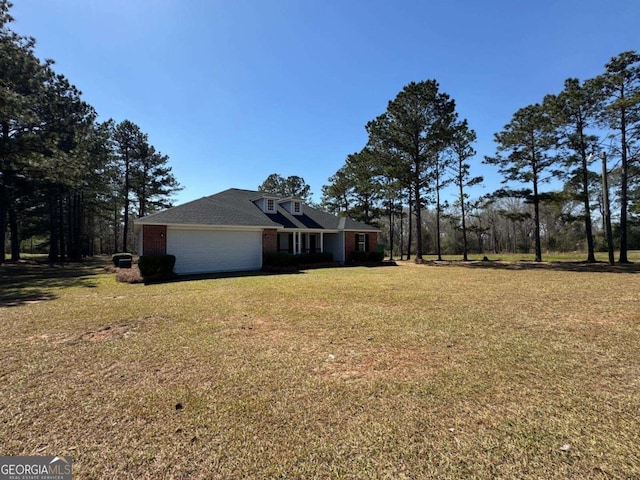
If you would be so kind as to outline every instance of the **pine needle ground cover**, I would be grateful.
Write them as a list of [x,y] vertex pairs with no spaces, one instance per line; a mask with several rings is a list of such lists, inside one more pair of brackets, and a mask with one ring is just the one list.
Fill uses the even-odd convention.
[[603,478],[640,478],[640,270],[636,268],[525,268],[515,263],[472,262],[431,265],[402,264],[394,267],[318,269],[297,274],[214,277],[154,285],[119,283],[100,266],[53,268],[37,265],[0,266],[0,452],[4,455],[72,455],[75,478]]

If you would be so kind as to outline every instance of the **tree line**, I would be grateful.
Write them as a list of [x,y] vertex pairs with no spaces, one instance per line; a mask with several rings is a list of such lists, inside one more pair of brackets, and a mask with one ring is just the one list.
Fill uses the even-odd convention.
[[[11,30],[10,1],[0,0],[0,240],[3,247],[0,262],[6,261],[7,233],[11,260],[19,260],[21,250],[46,251],[50,262],[81,259],[85,255],[134,250],[130,219],[134,216],[142,216],[169,206],[172,194],[181,188],[168,165],[168,158],[150,145],[147,135],[134,123],[128,120],[99,122],[96,110],[82,99],[81,92],[63,75],[54,71],[52,60],[41,61],[35,54],[35,39],[17,34]],[[25,246],[23,239],[29,239],[31,243]]]
[[[348,155],[344,164],[322,189],[322,207],[329,211],[379,225],[390,254],[422,261],[424,253],[435,253],[440,260],[443,252],[461,254],[466,261],[470,248],[480,253],[487,251],[535,252],[535,260],[542,261],[542,250],[585,250],[587,262],[595,262],[595,250],[613,249],[615,240],[619,253],[619,263],[628,262],[628,248],[640,248],[640,171],[638,142],[640,135],[640,54],[628,50],[611,59],[598,77],[583,81],[573,78],[567,79],[561,92],[547,95],[538,103],[518,109],[502,131],[495,134],[496,154],[484,158],[483,163],[496,166],[506,187],[472,200],[468,189],[484,180],[471,172],[476,134],[465,119],[459,119],[454,100],[441,90],[436,80],[410,82],[388,104],[386,111],[366,124],[368,141],[361,151]],[[606,228],[609,209],[609,182],[612,187],[612,203],[617,222],[613,229]],[[558,180],[563,187],[560,191],[542,191],[542,186],[553,179]]]

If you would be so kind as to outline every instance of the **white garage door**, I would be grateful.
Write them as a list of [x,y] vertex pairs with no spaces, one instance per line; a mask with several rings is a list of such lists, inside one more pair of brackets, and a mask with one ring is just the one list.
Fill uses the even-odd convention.
[[175,273],[182,274],[259,270],[262,266],[262,232],[248,232],[193,230],[173,229],[169,228],[167,234],[167,253],[176,256]]

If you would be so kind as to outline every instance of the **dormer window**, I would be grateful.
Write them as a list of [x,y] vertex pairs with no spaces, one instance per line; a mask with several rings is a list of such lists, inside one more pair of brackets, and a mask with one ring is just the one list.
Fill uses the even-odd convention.
[[299,216],[303,215],[303,200],[289,197],[284,199],[278,200],[278,204],[282,206],[286,211],[293,215]]
[[271,198],[267,198],[266,201],[266,211],[269,212],[275,212],[276,208],[275,207],[275,199]]

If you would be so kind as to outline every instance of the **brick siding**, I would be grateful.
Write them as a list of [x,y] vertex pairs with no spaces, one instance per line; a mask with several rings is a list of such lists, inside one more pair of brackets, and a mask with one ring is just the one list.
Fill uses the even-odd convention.
[[377,238],[378,232],[368,232],[368,250],[369,252],[373,252],[377,251]]
[[143,225],[143,255],[157,255],[166,254],[166,247],[167,225]]
[[[346,262],[350,262],[353,256],[353,252],[355,252],[357,248],[356,239],[359,232],[345,232],[345,252]],[[373,252],[377,251],[377,242],[378,232],[364,232],[368,237],[367,252]]]
[[277,253],[278,249],[277,240],[277,236],[278,234],[276,229],[263,229],[263,253]]
[[351,261],[353,256],[353,253],[356,249],[356,233],[352,232],[345,232],[345,260],[347,263]]

